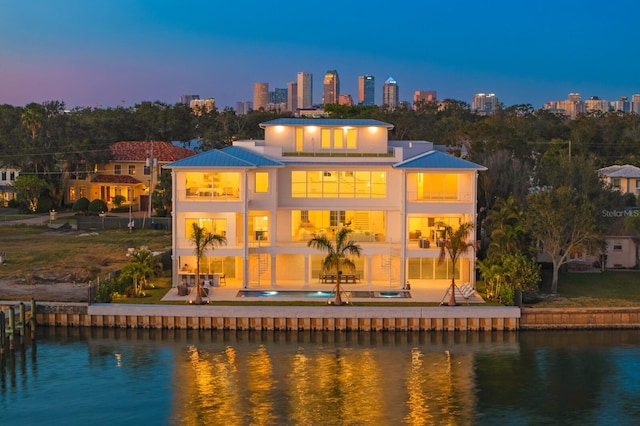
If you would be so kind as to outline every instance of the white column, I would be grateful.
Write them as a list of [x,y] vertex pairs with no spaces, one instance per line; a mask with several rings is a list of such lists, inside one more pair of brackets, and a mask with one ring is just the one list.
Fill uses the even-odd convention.
[[407,208],[406,203],[407,205],[407,175],[405,170],[401,170],[402,177],[401,200],[401,230],[400,243],[401,247],[400,254],[400,263],[401,267],[400,276],[400,285],[403,289],[406,283],[407,271],[406,259],[407,251],[407,218],[406,214]]
[[243,172],[242,194],[243,200],[243,242],[244,246],[243,277],[243,288],[248,288],[250,279],[249,274],[249,248],[248,221],[249,223],[248,212],[249,201],[248,192],[248,169],[244,169]]

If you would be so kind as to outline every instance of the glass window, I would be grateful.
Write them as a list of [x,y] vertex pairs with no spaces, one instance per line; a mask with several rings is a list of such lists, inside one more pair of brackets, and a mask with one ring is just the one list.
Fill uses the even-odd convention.
[[356,138],[357,134],[356,129],[350,128],[348,129],[347,130],[347,149],[356,149],[357,147],[357,140]]
[[304,133],[303,128],[296,128],[295,131],[295,148],[296,152],[302,152],[304,147],[303,140],[304,142]]
[[382,171],[338,171],[331,170],[327,171],[292,171],[292,197],[306,197],[313,198],[317,197],[332,198],[381,198],[386,197],[386,173]]
[[334,148],[338,149],[342,149],[344,146],[344,136],[343,129],[339,128],[338,129],[334,129],[334,145],[333,143]]
[[324,127],[321,131],[321,148],[324,149],[330,149],[331,147],[331,133],[330,129],[326,129]]
[[267,172],[256,172],[255,177],[255,184],[256,192],[259,193],[267,193],[269,190],[269,173]]
[[193,224],[195,223],[209,233],[226,237],[227,225],[227,219],[197,218],[187,218],[185,221],[185,230],[187,238],[193,238]]
[[76,199],[76,188],[74,187],[70,187],[69,190],[69,201],[75,201]]
[[292,197],[307,197],[307,193],[306,189],[307,183],[307,173],[304,171],[292,171]]
[[114,167],[114,175],[120,175],[121,173],[121,165],[117,164],[115,164]]
[[135,175],[136,171],[136,166],[133,164],[129,164],[128,167],[128,174],[131,175]]

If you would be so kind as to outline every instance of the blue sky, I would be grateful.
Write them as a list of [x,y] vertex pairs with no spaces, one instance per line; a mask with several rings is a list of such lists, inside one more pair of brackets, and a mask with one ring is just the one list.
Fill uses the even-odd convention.
[[452,98],[470,103],[475,92],[495,93],[506,105],[529,103],[538,109],[545,101],[564,99],[570,91],[611,100],[640,93],[640,33],[635,22],[640,14],[640,1],[553,0],[435,1],[431,0],[312,2],[286,0],[270,1],[172,0],[0,0],[0,104],[24,105],[30,102],[62,100],[70,107],[87,105],[107,107],[159,100],[173,105],[183,93],[215,98],[218,107],[235,106],[236,101],[252,100],[253,82],[268,82],[270,90],[294,80],[300,70],[314,73],[314,102],[321,102],[322,78],[327,69],[337,69],[341,82],[341,93],[349,93],[357,100],[357,75],[368,74],[376,77],[376,103],[381,103],[382,82],[392,75],[398,82],[401,100],[411,100],[415,90],[436,90],[439,99]]

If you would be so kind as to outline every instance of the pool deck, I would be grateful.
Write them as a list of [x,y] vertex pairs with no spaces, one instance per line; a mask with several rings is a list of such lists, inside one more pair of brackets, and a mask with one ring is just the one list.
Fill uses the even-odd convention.
[[[238,292],[242,290],[255,291],[297,291],[306,292],[313,291],[332,292],[335,285],[320,285],[316,284],[303,287],[299,285],[286,284],[254,286],[244,289],[237,283],[231,283],[227,286],[217,287],[211,287],[208,297],[203,298],[203,302],[224,301],[248,302],[253,301],[315,301],[322,302],[324,298],[308,297],[237,297]],[[447,291],[449,286],[430,286],[426,288],[414,288],[410,290],[411,298],[388,297],[364,298],[350,297],[350,292],[354,291],[379,292],[391,292],[406,291],[397,286],[393,287],[388,285],[346,284],[342,286],[343,301],[348,300],[355,304],[359,302],[422,303],[435,303],[448,302],[449,298]],[[161,301],[183,301],[191,304],[195,298],[195,289],[191,287],[189,295],[179,297],[177,288],[171,288]],[[456,291],[456,302],[461,305],[483,304],[484,301],[477,292],[472,296],[466,299]],[[332,296],[324,301],[333,300]]]

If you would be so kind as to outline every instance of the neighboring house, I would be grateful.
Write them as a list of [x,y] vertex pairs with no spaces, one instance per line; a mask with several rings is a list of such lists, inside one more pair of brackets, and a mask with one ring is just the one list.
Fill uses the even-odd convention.
[[0,168],[0,205],[6,207],[11,199],[15,199],[16,195],[13,187],[13,183],[19,175],[19,170],[14,168]]
[[640,239],[636,237],[626,236],[606,236],[605,239],[607,246],[605,268],[635,268],[639,263],[639,251]]
[[102,199],[110,208],[114,207],[112,200],[114,196],[120,195],[125,197],[124,205],[131,205],[132,210],[139,210],[146,211],[148,207],[150,189],[157,185],[161,170],[164,165],[196,154],[194,151],[176,146],[170,143],[154,141],[124,141],[115,143],[111,147],[112,158],[109,163],[95,165],[92,172],[80,173],[76,172],[70,175],[65,192],[65,203],[72,204],[81,197],[85,197],[92,201],[96,199]]
[[620,191],[624,194],[631,193],[637,196],[640,195],[640,168],[632,165],[613,165],[598,170],[598,172],[605,181],[610,184],[612,188]]
[[[325,235],[332,240],[340,227],[349,226],[354,230],[350,238],[362,246],[361,257],[353,257],[357,271],[348,271],[358,282],[398,288],[408,281],[413,288],[451,282],[451,266],[449,261],[438,263],[439,245],[445,231],[437,224],[445,223],[455,228],[462,222],[476,222],[477,174],[486,167],[434,150],[432,143],[423,141],[388,141],[388,132],[394,125],[371,119],[322,119],[288,118],[261,123],[265,133],[265,140],[235,141],[231,147],[209,151],[169,164],[173,178],[173,286],[184,280],[192,280],[196,261],[191,240],[192,223],[196,223],[212,232],[226,237],[228,245],[207,251],[200,264],[203,274],[220,274],[247,287],[282,284],[305,286],[322,283],[321,261],[327,254],[306,246],[313,235]],[[457,282],[474,282],[475,254],[472,250],[459,261],[455,276]]]

